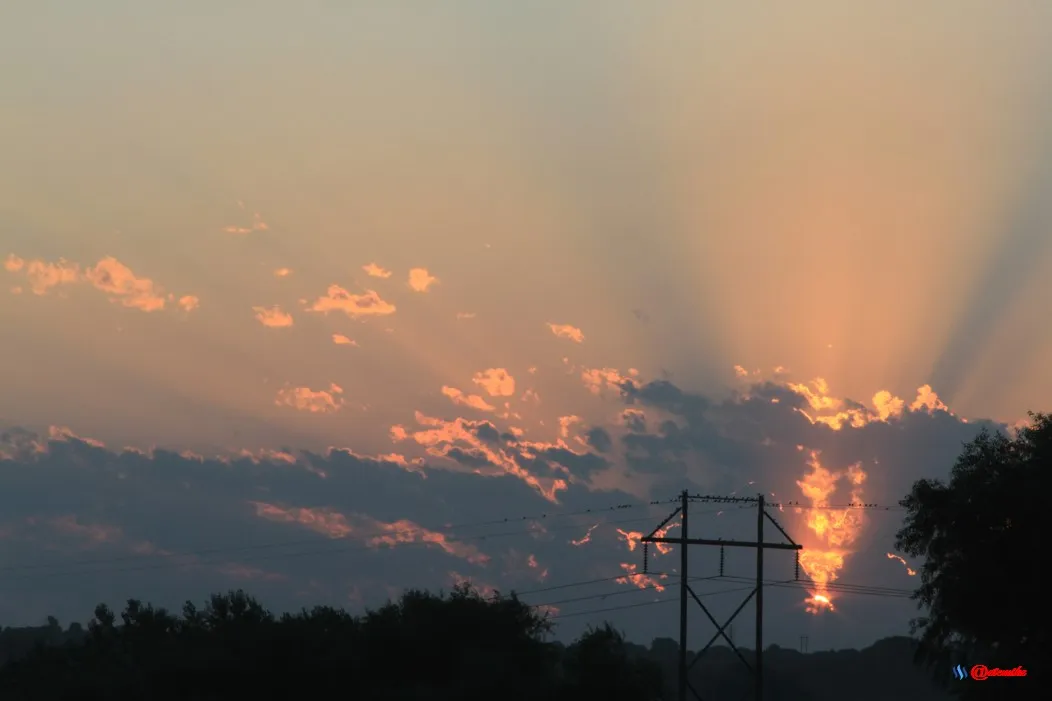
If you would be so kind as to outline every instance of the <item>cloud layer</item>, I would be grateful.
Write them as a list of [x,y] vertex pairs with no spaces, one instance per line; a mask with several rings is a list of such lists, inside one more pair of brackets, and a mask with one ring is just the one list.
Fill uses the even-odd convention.
[[[213,458],[163,450],[115,449],[56,427],[43,437],[16,428],[2,435],[0,546],[15,572],[2,583],[7,618],[51,612],[82,616],[97,597],[113,599],[117,592],[171,601],[211,587],[246,586],[289,608],[317,600],[355,606],[377,604],[404,586],[442,587],[464,578],[495,589],[545,590],[545,585],[578,584],[581,597],[536,594],[533,603],[551,604],[564,615],[600,608],[602,596],[616,596],[625,604],[661,598],[676,567],[664,546],[652,549],[645,573],[638,539],[661,522],[685,484],[699,494],[765,495],[776,518],[805,549],[799,561],[809,588],[773,594],[772,639],[787,638],[818,615],[847,642],[859,626],[890,633],[904,626],[911,606],[901,601],[843,593],[837,582],[909,588],[909,572],[886,555],[900,518],[894,503],[918,476],[945,474],[960,448],[980,427],[1005,430],[996,424],[966,421],[949,412],[926,387],[912,403],[879,393],[870,404],[831,397],[821,380],[805,384],[738,371],[738,388],[719,398],[690,392],[667,380],[645,380],[614,370],[577,369],[574,375],[582,398],[596,398],[594,376],[604,377],[598,401],[608,419],[590,423],[573,414],[527,431],[510,413],[502,418],[485,399],[444,386],[451,419],[416,412],[414,420],[391,427],[392,451],[367,457],[343,447],[318,453],[288,448],[233,452]],[[691,531],[727,538],[751,538],[754,511],[732,505],[696,504]],[[343,389],[335,385],[325,389],[284,387],[274,402],[307,413],[330,414],[343,408]],[[493,399],[514,395],[510,374],[499,368],[478,373],[477,382]],[[633,635],[668,634],[652,618],[626,610],[617,614]],[[729,555],[727,568],[731,576],[750,576],[750,559]],[[771,556],[770,571],[792,573],[792,556]],[[456,416],[457,407],[482,412],[484,420]],[[592,619],[567,615],[567,631]],[[861,502],[888,505],[889,510],[851,507]]]

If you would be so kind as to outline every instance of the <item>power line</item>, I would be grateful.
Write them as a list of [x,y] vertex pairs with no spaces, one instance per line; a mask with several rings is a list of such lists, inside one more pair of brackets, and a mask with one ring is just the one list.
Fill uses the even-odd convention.
[[[551,618],[556,620],[579,616],[590,615],[601,613],[618,611],[678,601],[678,597],[668,597],[652,601],[590,610],[577,612],[573,612],[565,614],[561,613],[552,614]],[[711,592],[707,592],[697,595],[700,598],[743,591],[753,588],[752,587],[740,587]]]
[[[852,502],[844,504],[808,504],[797,501],[771,501],[765,500],[765,506],[781,509],[786,507],[795,509],[812,510],[835,509],[835,510],[858,509],[884,511],[901,511],[905,509],[898,505],[883,505],[874,503]],[[745,497],[714,495],[688,494],[687,498],[689,502],[755,505],[759,503],[759,497]],[[666,503],[673,503],[677,500],[671,500]]]
[[[193,559],[187,562],[172,562],[177,558],[195,558],[203,556],[219,555],[249,550],[284,547],[289,544],[303,544],[320,545],[317,538],[307,541],[298,541],[270,544],[262,544],[230,548],[217,548],[179,553],[157,553],[65,563],[7,566],[2,570],[18,572],[23,569],[41,569],[47,567],[72,567],[104,565],[151,558],[164,558],[164,562],[114,568],[95,567],[90,569],[67,569],[56,572],[33,573],[4,578],[9,581],[31,580],[92,574],[109,574],[167,569],[180,569],[201,566],[225,564],[222,560],[211,559],[201,560]],[[282,553],[275,553],[238,558],[238,562],[255,562],[351,552],[375,551],[381,548],[377,544],[357,544]],[[535,531],[527,529],[463,536],[450,533],[445,534],[455,536],[458,542],[485,541],[494,538],[527,535],[535,535]],[[584,516],[638,507],[658,505],[665,502],[659,501],[636,505],[618,505],[602,509],[592,509],[558,515],[554,517]],[[443,532],[420,527],[378,532],[374,536],[385,536],[426,532]],[[651,521],[651,517],[599,521],[598,525],[614,526]],[[435,546],[431,541],[398,542],[397,548]],[[517,519],[505,519],[469,524],[476,526],[500,524],[511,522],[532,520],[524,517]],[[582,529],[582,524],[571,524],[546,529],[547,533]],[[624,578],[632,573],[623,573],[610,579]],[[700,514],[719,512],[714,509]],[[467,526],[461,525],[452,528],[463,528]]]
[[[129,567],[83,569],[29,574],[12,577],[6,577],[7,581],[42,579],[54,577],[146,571],[171,568],[179,569],[205,565],[225,564],[220,560],[194,560],[187,562],[170,562],[176,558],[185,557],[197,557],[200,553],[189,552],[181,553],[146,555],[139,557],[160,557],[170,561]],[[238,559],[238,561],[255,562],[351,552],[373,551],[381,549],[381,545],[363,544],[350,545],[284,553],[275,553]],[[457,542],[484,541],[495,538],[526,535],[534,535],[535,531],[525,529],[461,537],[457,538]],[[387,545],[386,548],[428,547],[436,544],[428,541],[415,541]],[[649,517],[601,522],[605,525],[619,525],[653,520]],[[581,529],[580,523],[568,526],[546,529],[551,532]],[[128,558],[117,558],[111,561],[101,560],[97,564],[106,564],[123,561]],[[378,533],[373,537],[392,535],[394,531]],[[419,533],[425,529],[408,529],[405,533]],[[208,551],[208,554],[221,554],[228,551],[218,550]],[[60,567],[61,562],[53,566]]]
[[[392,536],[413,534],[427,531],[453,535],[455,531],[470,528],[486,527],[518,522],[540,522],[562,518],[594,515],[635,508],[663,505],[673,502],[668,500],[657,500],[644,503],[627,503],[563,513],[546,513],[442,526],[438,528],[428,528],[424,526],[383,531],[375,534]],[[312,538],[280,542],[193,550],[179,553],[163,554],[139,554],[102,559],[76,561],[63,563],[33,563],[21,565],[11,565],[0,567],[3,572],[54,567],[105,564],[138,560],[154,557],[166,557],[197,556],[302,545],[318,545],[318,538]],[[618,521],[618,523],[627,523],[632,521]],[[635,519],[639,521],[648,519]]]
[[[666,587],[666,583],[654,583],[643,586],[606,592],[541,603],[529,604],[534,607],[541,608],[625,595],[642,593],[648,591],[663,591]],[[907,598],[912,594],[911,590],[894,590],[889,588],[875,587],[869,588],[862,585],[846,585],[854,588],[842,588],[835,583],[826,586],[835,593],[895,598]],[[526,592],[514,592],[516,596],[521,596],[564,588],[627,578],[623,575],[620,576],[533,590]],[[807,590],[810,583],[793,580],[764,580],[764,586],[802,590]],[[752,582],[751,578],[718,575],[709,577],[689,577],[690,582],[725,580],[729,583],[738,584],[744,580]],[[748,586],[697,594],[700,599],[717,594],[749,590],[755,587],[753,583]],[[679,576],[666,574],[676,582]],[[621,607],[615,607],[610,610],[616,610]]]

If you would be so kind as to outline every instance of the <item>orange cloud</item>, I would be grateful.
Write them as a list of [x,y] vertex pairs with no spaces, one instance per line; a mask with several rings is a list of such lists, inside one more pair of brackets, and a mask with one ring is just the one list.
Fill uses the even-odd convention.
[[4,263],[5,270],[9,272],[20,272],[25,265],[25,261],[13,254],[9,254]]
[[85,277],[94,287],[111,296],[111,301],[118,301],[125,306],[149,312],[164,309],[165,299],[158,287],[149,279],[136,277],[128,267],[111,257],[101,259],[94,267],[85,270]]
[[[635,531],[625,531],[619,528],[616,531],[621,539],[625,541],[629,551],[635,551],[640,544],[644,533]],[[671,552],[672,546],[667,543],[654,543],[653,545],[657,554],[667,554]],[[655,532],[654,535],[662,538],[667,536],[669,530],[680,525],[678,522],[674,522]]]
[[639,374],[637,369],[630,368],[626,376],[614,368],[584,369],[581,374],[581,378],[588,390],[594,394],[600,394],[606,389],[620,392],[623,385],[629,383],[638,386],[639,382],[635,379]]
[[333,284],[328,287],[326,295],[319,298],[309,307],[309,311],[319,312],[327,314],[331,312],[342,312],[353,319],[366,316],[385,316],[395,313],[396,307],[382,299],[376,291],[366,290],[364,294],[358,295],[353,294],[338,285]]
[[274,269],[273,273],[275,277],[283,278],[292,275],[292,269],[285,267]]
[[583,343],[585,337],[581,329],[568,324],[560,324],[548,323],[548,326],[554,335],[558,337],[570,340],[576,343]]
[[384,279],[392,277],[392,272],[381,267],[375,263],[370,263],[361,267],[369,276]]
[[845,557],[851,552],[847,549],[859,538],[863,524],[863,510],[855,508],[830,508],[829,499],[837,490],[839,481],[846,479],[850,486],[850,503],[859,503],[862,498],[862,486],[867,476],[859,462],[842,471],[834,472],[821,465],[818,451],[811,451],[808,463],[812,471],[796,483],[813,507],[806,513],[806,525],[813,534],[811,546],[806,546],[800,553],[800,565],[816,585],[806,602],[808,612],[817,613],[824,609],[835,610],[828,585],[837,579],[844,564]]
[[495,411],[495,407],[489,404],[480,395],[466,395],[459,389],[447,386],[443,386],[441,389],[442,394],[450,399],[456,405],[469,407],[480,411],[489,412]]
[[313,390],[307,387],[295,387],[283,388],[278,391],[275,401],[276,405],[290,407],[310,413],[335,413],[343,407],[344,401],[342,397],[343,389],[335,384],[331,384],[329,390]]
[[890,553],[886,553],[887,558],[900,562],[906,570],[909,576],[916,576],[917,572],[908,565],[904,558],[893,553],[888,552]]
[[457,320],[462,320],[473,319],[476,317],[476,313],[472,312],[458,312],[456,315]]
[[490,395],[495,397],[502,396],[506,397],[514,395],[515,391],[515,380],[505,368],[491,368],[475,374],[472,381],[487,391]]
[[416,292],[427,292],[430,287],[439,280],[435,277],[431,276],[426,268],[412,268],[409,272],[408,286]]
[[359,346],[357,342],[342,334],[334,333],[332,336],[332,340],[334,344],[341,345],[348,345],[356,347]]
[[294,323],[293,317],[289,314],[281,310],[279,306],[276,305],[268,308],[260,306],[252,307],[255,313],[255,317],[262,325],[272,328],[280,328],[291,327]]
[[490,558],[472,545],[452,540],[443,533],[432,531],[406,519],[386,523],[362,514],[344,514],[328,508],[284,508],[264,502],[251,502],[259,517],[278,522],[297,524],[332,538],[352,538],[360,541],[370,547],[393,547],[400,544],[418,543],[437,547],[448,554],[465,560],[472,564],[485,565]]
[[[108,296],[111,302],[119,303],[123,306],[147,312],[163,310],[167,302],[175,299],[174,295],[166,295],[160,287],[150,279],[136,276],[130,268],[111,256],[100,259],[95,265],[82,269],[78,264],[68,262],[62,259],[55,263],[38,260],[27,261],[12,254],[5,261],[4,267],[8,272],[24,274],[34,294],[41,295],[58,286],[82,283],[87,283]],[[199,307],[199,298],[189,295],[179,297],[178,305],[187,312]]]
[[[516,450],[511,446],[504,447],[482,440],[475,431],[483,422],[473,422],[459,417],[449,421],[427,416],[417,411],[415,417],[417,423],[427,428],[410,433],[403,426],[392,426],[391,437],[397,442],[411,438],[431,455],[448,459],[459,465],[452,455],[466,450],[492,467],[491,472],[483,472],[481,468],[473,468],[477,474],[488,475],[510,474],[524,481],[550,501],[557,502],[557,493],[568,488],[567,480],[560,478],[538,478],[522,467],[515,458]],[[532,457],[530,451],[533,446],[524,444],[516,447],[525,457]]]
[[590,542],[592,534],[600,524],[597,523],[587,529],[586,533],[579,539],[568,541],[572,545],[578,547],[582,546]]
[[629,563],[621,563],[621,567],[627,574],[614,581],[621,584],[630,583],[641,589],[653,589],[659,592],[664,591],[665,587],[661,584],[659,580],[667,579],[667,575],[662,574],[655,577],[637,572],[637,565]]
[[178,306],[187,312],[195,310],[200,307],[200,302],[199,298],[193,295],[184,295],[178,299]]
[[872,408],[856,402],[849,402],[831,395],[828,384],[823,378],[817,378],[807,383],[786,382],[784,386],[806,399],[810,408],[796,410],[813,424],[823,424],[834,430],[840,430],[845,427],[859,428],[876,421],[888,421],[902,416],[904,411],[933,413],[937,410],[953,414],[928,384],[918,388],[916,399],[907,406],[906,401],[885,390],[877,392],[871,400]]

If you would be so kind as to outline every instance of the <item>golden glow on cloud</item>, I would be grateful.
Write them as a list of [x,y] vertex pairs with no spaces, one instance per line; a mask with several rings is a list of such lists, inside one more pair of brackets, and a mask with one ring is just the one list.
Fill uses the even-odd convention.
[[653,575],[645,574],[638,572],[638,565],[631,563],[621,563],[620,568],[628,574],[614,581],[623,584],[628,583],[640,589],[652,589],[657,592],[661,592],[665,590],[665,586],[660,581],[667,579],[667,574]]
[[494,406],[489,404],[480,395],[467,395],[457,388],[446,386],[441,387],[442,394],[450,399],[456,405],[463,406],[486,412],[492,412],[496,410]]
[[820,464],[818,451],[811,451],[808,464],[812,471],[796,482],[812,508],[806,510],[806,525],[811,532],[810,545],[806,544],[800,555],[800,566],[816,585],[806,602],[808,612],[817,613],[823,610],[835,610],[828,586],[837,579],[852,546],[859,536],[864,522],[864,510],[857,508],[832,508],[831,498],[837,491],[839,481],[845,481],[849,487],[849,504],[862,503],[862,486],[867,477],[859,462],[841,471],[833,471]]
[[888,552],[890,553],[886,553],[887,558],[893,560],[897,561],[902,564],[906,571],[909,576],[916,576],[917,572],[912,568],[908,564],[905,559],[898,555]]
[[252,308],[255,313],[255,318],[264,326],[272,328],[285,328],[293,326],[294,322],[293,317],[284,311],[279,306],[275,305],[271,307],[267,307],[257,306]]
[[568,542],[573,546],[580,547],[590,542],[591,541],[592,534],[600,524],[597,523],[587,529],[584,535],[579,539],[573,539]]
[[369,276],[377,278],[386,279],[392,276],[392,271],[385,269],[373,262],[362,266],[362,268]]
[[308,307],[309,311],[327,314],[331,312],[342,312],[352,318],[375,316],[386,316],[396,313],[396,306],[382,299],[376,291],[368,290],[359,295],[351,293],[338,285],[334,284],[328,287],[326,295],[318,298]]
[[288,277],[292,274],[292,270],[287,267],[281,267],[276,269],[275,269],[273,273],[275,277],[282,278]]
[[339,345],[346,345],[356,347],[359,345],[356,341],[343,334],[338,333],[334,333],[331,338],[334,344]]
[[173,301],[185,311],[192,311],[200,305],[197,296],[187,295],[181,296],[177,301],[174,295],[165,293],[162,288],[149,278],[135,276],[130,268],[112,256],[103,257],[94,266],[84,267],[61,259],[54,263],[41,260],[25,260],[11,253],[5,261],[4,267],[8,272],[25,275],[32,291],[35,295],[42,295],[59,286],[86,283],[108,296],[110,301],[131,308],[146,312],[165,310],[166,302]]
[[417,410],[415,414],[416,423],[426,428],[411,432],[401,425],[394,426],[389,430],[392,440],[399,442],[411,439],[424,448],[429,455],[456,461],[452,455],[457,451],[467,450],[484,461],[490,468],[475,467],[474,471],[481,475],[509,474],[521,479],[550,501],[556,502],[558,493],[568,488],[568,480],[561,478],[538,478],[516,462],[515,454],[531,456],[531,452],[538,444],[524,444],[520,446],[508,446],[493,444],[481,439],[475,430],[479,424],[460,417],[450,421],[428,416]]
[[265,519],[287,523],[295,523],[331,538],[352,538],[374,548],[418,543],[436,547],[450,555],[463,559],[472,564],[485,565],[490,558],[474,546],[456,541],[441,533],[432,531],[406,519],[390,522],[383,522],[362,514],[343,514],[332,509],[316,508],[286,508],[264,502],[252,502],[258,516]]
[[438,282],[438,279],[430,274],[426,268],[414,268],[409,271],[408,285],[411,289],[417,292],[427,292],[431,286]]
[[484,389],[491,397],[509,397],[515,395],[515,380],[507,370],[503,368],[492,368],[476,373],[473,378],[473,382]]
[[344,406],[343,390],[339,385],[332,383],[328,390],[313,390],[308,387],[287,387],[279,390],[275,399],[275,405],[291,407],[309,413],[334,413],[338,411]]
[[626,382],[638,386],[639,371],[631,367],[625,375],[618,370],[613,368],[597,368],[595,369],[584,369],[581,374],[581,379],[591,393],[598,395],[606,391],[619,392]]
[[[808,408],[796,410],[813,424],[823,424],[834,430],[840,430],[846,426],[860,428],[874,421],[887,421],[901,416],[907,408],[912,412],[923,411],[929,413],[942,411],[955,416],[929,385],[923,385],[917,389],[916,398],[907,405],[906,401],[885,390],[878,391],[871,400],[871,406],[849,401],[832,395],[828,384],[822,377],[803,383],[785,382],[784,386],[807,400]],[[760,371],[748,373],[739,366],[734,366],[737,377],[759,379]],[[778,368],[778,376],[785,373],[785,368]]]
[[576,343],[583,343],[585,337],[581,329],[568,324],[560,324],[548,323],[548,326],[554,335],[558,337],[570,340]]

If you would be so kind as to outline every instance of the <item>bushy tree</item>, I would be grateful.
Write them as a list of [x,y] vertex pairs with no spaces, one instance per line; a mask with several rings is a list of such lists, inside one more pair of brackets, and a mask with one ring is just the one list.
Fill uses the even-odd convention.
[[[903,528],[897,533],[896,548],[909,556],[925,558],[916,598],[925,615],[914,621],[915,632],[920,633],[922,658],[948,677],[951,663],[981,664],[1011,668],[1021,665],[1037,676],[1049,658],[1050,604],[1044,567],[1048,558],[1046,501],[1052,489],[1052,417],[1031,413],[1031,422],[1013,436],[984,430],[962,450],[947,482],[920,479],[901,503],[907,513]],[[1006,694],[1008,682],[1014,693],[1032,693],[1040,684],[1033,675],[1024,683],[1009,680],[959,686],[971,693]]]

